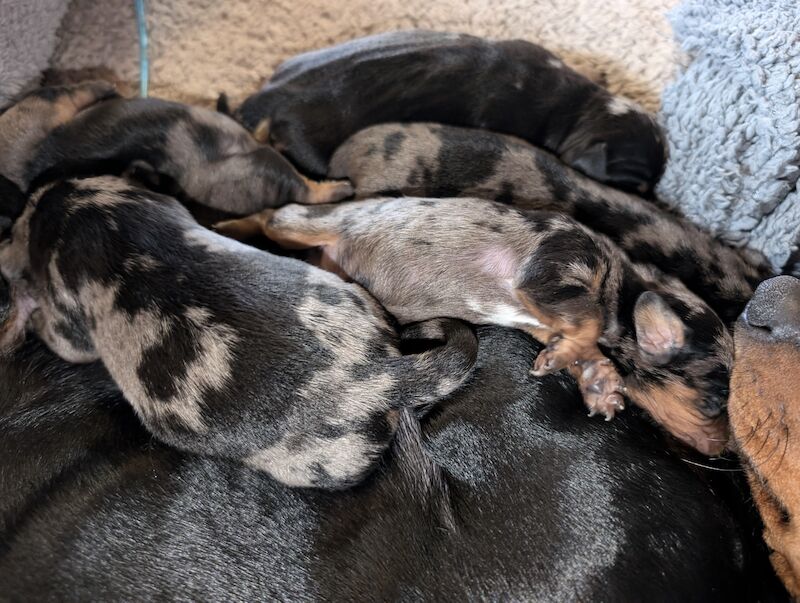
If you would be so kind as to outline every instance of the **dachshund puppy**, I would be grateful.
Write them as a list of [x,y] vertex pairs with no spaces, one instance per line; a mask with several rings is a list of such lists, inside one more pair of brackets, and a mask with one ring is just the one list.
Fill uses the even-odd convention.
[[103,81],[91,81],[79,85],[71,86],[54,86],[38,89],[26,95],[18,102],[0,113],[0,174],[22,189],[27,189],[27,163],[37,150],[42,141],[55,129],[67,123],[84,110],[101,101],[118,97],[115,87],[110,83]]
[[291,486],[342,488],[360,481],[374,467],[392,439],[399,408],[434,402],[456,389],[469,374],[476,354],[476,340],[469,326],[450,320],[418,328],[421,337],[433,330],[445,345],[419,354],[402,356],[397,338],[382,309],[362,288],[294,259],[282,258],[231,241],[199,226],[176,200],[133,187],[115,177],[60,181],[34,194],[0,253],[0,268],[14,288],[11,302],[17,306],[16,329],[26,314],[34,331],[60,358],[77,363],[101,360],[148,430],[165,443],[189,452],[237,459]]
[[550,150],[575,169],[609,185],[645,194],[650,192],[663,171],[666,153],[663,136],[653,117],[633,103],[612,94],[564,65],[556,56],[539,46],[522,40],[490,41],[468,35],[415,30],[380,34],[294,57],[282,64],[262,90],[245,101],[235,115],[259,140],[271,142],[303,169],[320,176],[326,175],[330,156],[339,145],[357,131],[374,124],[397,121],[428,121],[483,128],[514,135]]
[[78,175],[120,174],[132,168],[149,176],[168,178],[182,194],[205,206],[240,215],[291,202],[314,203],[336,201],[352,195],[352,189],[348,182],[315,182],[299,174],[286,159],[269,147],[258,143],[233,119],[217,112],[153,98],[114,98],[94,105],[78,113],[68,111],[72,96],[94,100],[110,85],[93,83],[69,88],[44,89],[25,99],[0,118],[0,137],[8,143],[0,151],[0,172],[24,189],[56,179]]
[[377,125],[358,132],[336,150],[332,158],[329,177],[350,179],[356,189],[356,198],[372,198],[380,196],[477,197],[509,204],[519,209],[550,210],[568,214],[589,228],[607,236],[635,262],[654,265],[663,272],[679,278],[691,291],[700,297],[729,325],[733,325],[758,284],[774,273],[764,259],[749,251],[730,248],[682,217],[655,204],[595,182],[567,166],[551,154],[513,137],[487,131],[426,123]]
[[614,244],[565,216],[546,212],[522,213],[502,204],[473,199],[403,199],[370,200],[312,207],[293,205],[216,225],[219,231],[241,238],[260,232],[286,247],[322,247],[326,258],[367,289],[403,324],[439,317],[459,318],[478,324],[493,324],[523,329],[547,346],[537,357],[532,373],[539,376],[566,368],[577,378],[590,413],[601,412],[609,419],[623,407],[623,391],[680,439],[707,454],[719,452],[728,438],[721,414],[725,404],[732,353],[732,339],[716,314],[677,280],[632,263]]
[[744,465],[752,491],[764,523],[764,537],[772,552],[771,559],[776,570],[795,600],[800,599],[800,532],[797,524],[800,513],[800,354],[800,281],[790,276],[779,276],[766,281],[759,286],[735,328],[735,361],[732,374],[729,413],[733,439]]

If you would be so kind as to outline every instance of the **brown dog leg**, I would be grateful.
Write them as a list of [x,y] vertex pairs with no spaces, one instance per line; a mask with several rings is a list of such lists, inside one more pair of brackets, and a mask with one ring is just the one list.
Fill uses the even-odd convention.
[[601,313],[591,311],[593,305],[590,297],[580,300],[583,312],[561,316],[555,316],[541,309],[530,292],[519,290],[514,294],[535,321],[543,326],[527,330],[536,338],[546,344],[535,360],[531,373],[540,377],[566,368],[576,378],[591,416],[601,412],[609,421],[619,411],[624,409],[622,379],[609,359],[604,356],[596,345],[602,331],[602,323],[597,317]]
[[318,221],[304,219],[302,214],[310,210],[297,205],[284,207],[280,210],[268,209],[244,218],[225,221],[217,223],[213,227],[218,233],[238,239],[247,238],[256,234],[261,234],[287,249],[307,249],[317,247],[326,247],[335,245],[338,240],[338,234],[333,230],[325,229]]

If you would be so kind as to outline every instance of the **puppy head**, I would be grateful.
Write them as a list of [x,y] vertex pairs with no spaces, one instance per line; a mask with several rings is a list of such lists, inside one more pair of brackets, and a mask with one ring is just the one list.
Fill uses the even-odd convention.
[[112,84],[102,81],[94,81],[71,86],[57,86],[41,88],[30,93],[0,115],[0,174],[12,181],[20,188],[26,190],[29,184],[25,179],[25,166],[32,156],[36,148],[53,129],[67,122],[81,111],[98,102],[116,96],[116,90]]
[[764,522],[765,540],[773,551],[771,558],[775,569],[794,598],[800,598],[800,448],[800,281],[790,276],[779,276],[763,282],[757,289],[735,327],[735,361],[732,374],[729,413],[732,434],[749,479],[754,498]]
[[633,316],[635,340],[632,356],[636,359],[633,372],[627,383],[632,398],[652,415],[674,435],[704,454],[718,454],[724,447],[728,438],[726,423],[722,415],[728,396],[729,377],[733,354],[732,338],[718,316],[700,300],[686,291],[662,291],[645,291],[636,300]]
[[666,159],[666,151],[664,135],[653,117],[633,102],[621,97],[608,97],[604,95],[594,101],[594,105],[581,116],[573,130],[560,146],[558,152],[564,162],[600,182],[641,195],[649,195],[663,172]]

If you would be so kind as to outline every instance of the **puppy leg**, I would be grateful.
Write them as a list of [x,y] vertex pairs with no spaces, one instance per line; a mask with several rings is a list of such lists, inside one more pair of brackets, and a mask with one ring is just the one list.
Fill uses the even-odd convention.
[[221,234],[235,238],[245,238],[260,233],[287,249],[307,249],[317,247],[333,247],[338,241],[339,235],[335,228],[325,220],[317,220],[313,214],[328,214],[332,208],[324,207],[311,209],[298,205],[289,205],[277,210],[269,209],[244,218],[225,221],[214,225],[214,229]]
[[602,413],[609,421],[617,411],[624,409],[622,379],[609,359],[605,357],[596,344],[602,332],[601,313],[588,294],[572,299],[569,307],[562,313],[545,312],[537,302],[535,289],[516,290],[515,296],[530,315],[541,326],[527,329],[531,334],[547,345],[536,358],[531,374],[539,376],[567,369],[577,380],[590,414]]
[[241,215],[246,215],[268,208],[280,207],[289,203],[315,204],[339,201],[353,194],[353,189],[348,181],[333,181],[315,182],[301,175],[288,161],[272,148],[264,146],[247,153],[232,155],[210,163],[195,170],[185,171],[178,176],[179,185],[190,197],[207,206]]

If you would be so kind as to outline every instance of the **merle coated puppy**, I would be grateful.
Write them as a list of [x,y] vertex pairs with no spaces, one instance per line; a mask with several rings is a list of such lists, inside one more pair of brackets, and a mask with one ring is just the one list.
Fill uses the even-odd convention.
[[610,238],[635,262],[653,265],[665,273],[676,277],[701,298],[730,326],[735,322],[757,285],[774,273],[764,258],[753,252],[729,247],[681,216],[658,205],[595,182],[569,167],[552,155],[517,138],[483,130],[428,123],[376,125],[358,132],[337,149],[331,160],[329,177],[351,179],[358,199],[400,195],[430,197],[478,197],[508,204],[520,209],[550,210],[568,214],[589,228]]
[[466,600],[753,601],[784,600],[761,545],[751,537],[758,525],[745,515],[746,491],[721,486],[739,475],[699,469],[668,449],[658,431],[632,411],[607,426],[582,420],[581,398],[568,379],[555,376],[534,378],[525,374],[538,349],[534,341],[517,331],[487,326],[478,330],[480,345],[473,379],[423,421],[401,411],[399,432],[383,467],[355,489],[335,493],[288,488],[237,462],[187,454],[153,441],[100,363],[67,365],[32,338],[13,354],[0,359],[0,579],[4,600],[145,600],[149,599],[343,601],[390,600],[462,601]]
[[0,267],[12,285],[12,318],[6,322],[5,341],[16,340],[27,321],[49,348],[66,360],[79,363],[101,360],[147,428],[161,440],[183,450],[240,460],[290,485],[338,488],[352,485],[373,469],[391,441],[401,407],[434,402],[456,389],[466,378],[474,361],[476,341],[469,327],[456,321],[439,321],[437,336],[446,338],[443,346],[417,355],[401,355],[396,334],[379,305],[362,288],[312,266],[235,243],[199,226],[176,200],[132,187],[115,177],[62,181],[37,192],[13,227],[12,238],[0,248]]
[[[29,182],[27,163],[36,152],[40,144],[52,131],[68,122],[85,109],[101,101],[117,97],[117,92],[112,84],[104,81],[94,81],[75,86],[53,86],[38,89],[25,96],[18,102],[0,113],[0,175],[14,183],[23,190],[27,189]],[[15,217],[5,213],[5,217]]]
[[282,64],[262,90],[245,101],[236,114],[239,120],[262,141],[269,141],[303,169],[322,177],[327,172],[330,156],[339,145],[358,130],[377,123],[401,121],[428,121],[483,128],[518,136],[557,154],[566,163],[603,183],[640,193],[649,193],[661,175],[665,161],[664,138],[653,117],[628,100],[617,97],[569,68],[545,48],[522,40],[490,41],[469,35],[413,30],[380,34],[294,57]]
[[216,225],[219,231],[241,238],[260,232],[279,244],[291,247],[321,247],[324,255],[350,277],[367,288],[402,325],[445,315],[479,324],[494,324],[519,328],[548,345],[533,365],[534,374],[541,375],[567,369],[576,377],[591,413],[603,413],[608,420],[623,407],[623,394],[642,407],[675,436],[708,455],[720,452],[728,439],[723,412],[732,360],[732,337],[716,314],[677,280],[630,261],[614,244],[563,215],[549,212],[520,212],[505,205],[477,199],[446,199],[388,198],[314,206],[292,205]]
[[353,188],[346,182],[315,182],[299,174],[286,159],[270,147],[256,142],[249,133],[231,118],[218,112],[153,98],[110,98],[111,85],[102,81],[66,87],[44,88],[23,99],[0,118],[0,172],[24,190],[64,177],[117,174],[132,170],[149,182],[162,180],[190,199],[206,206],[240,215],[291,202],[316,203],[335,201],[350,196]]

